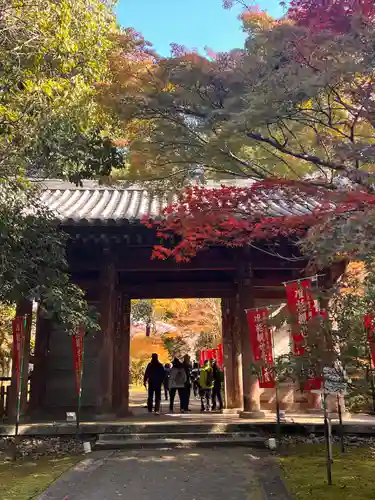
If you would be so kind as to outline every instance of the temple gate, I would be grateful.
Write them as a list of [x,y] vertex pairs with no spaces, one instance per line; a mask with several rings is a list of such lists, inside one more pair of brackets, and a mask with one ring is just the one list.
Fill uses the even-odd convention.
[[[291,241],[277,241],[277,253],[290,258],[281,258],[276,255],[274,242],[264,242],[259,248],[234,249],[221,247],[211,248],[198,254],[190,263],[151,260],[152,247],[157,241],[155,233],[140,222],[144,214],[158,216],[168,200],[151,195],[142,189],[99,186],[87,181],[80,187],[58,181],[46,181],[42,197],[43,202],[60,218],[62,230],[69,234],[68,257],[72,280],[85,290],[87,299],[100,313],[101,332],[86,338],[83,382],[82,413],[88,416],[125,416],[129,414],[129,355],[130,333],[130,300],[138,298],[196,298],[213,297],[222,299],[222,313],[226,400],[227,408],[240,409],[247,415],[261,415],[261,393],[256,377],[252,376],[249,369],[252,359],[245,309],[260,305],[285,301],[283,282],[301,278],[307,263],[302,259],[291,258],[299,255],[297,247]],[[75,410],[76,403],[71,344],[70,338],[48,320],[39,316],[37,322],[34,370],[31,379],[31,394],[28,411],[31,416],[65,417],[65,412]],[[289,397],[288,404],[294,405],[295,401]],[[285,215],[285,207],[278,210]]]

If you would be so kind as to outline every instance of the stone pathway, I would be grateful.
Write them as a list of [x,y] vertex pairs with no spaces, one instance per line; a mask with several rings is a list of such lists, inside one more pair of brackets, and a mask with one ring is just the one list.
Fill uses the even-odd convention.
[[117,499],[140,500],[287,500],[285,489],[279,478],[277,469],[267,454],[243,448],[227,448],[226,449],[142,450],[130,452],[94,453],[52,485],[38,500],[113,500]]

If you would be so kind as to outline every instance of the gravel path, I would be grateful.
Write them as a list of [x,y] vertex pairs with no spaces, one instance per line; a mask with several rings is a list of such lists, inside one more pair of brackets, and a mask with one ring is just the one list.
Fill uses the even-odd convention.
[[128,500],[268,500],[287,500],[283,486],[276,474],[265,474],[266,471],[275,470],[270,464],[268,457],[253,450],[241,448],[219,448],[219,449],[165,450],[142,450],[123,452],[97,452],[93,454],[51,486],[38,500],[112,500],[121,498]]

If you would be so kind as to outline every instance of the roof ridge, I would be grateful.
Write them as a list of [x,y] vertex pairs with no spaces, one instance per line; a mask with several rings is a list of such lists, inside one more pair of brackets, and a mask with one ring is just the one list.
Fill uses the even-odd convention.
[[95,180],[82,180],[80,185],[68,181],[57,179],[30,179],[31,182],[35,184],[40,186],[44,190],[51,190],[58,191],[56,190],[87,191],[99,191],[103,190],[118,191],[132,190],[137,191],[148,191],[145,187],[135,184],[127,185],[123,185],[118,183],[114,184],[102,184]]
[[[29,181],[45,189],[52,190],[70,190],[75,191],[100,190],[123,191],[141,191],[151,193],[153,189],[148,189],[147,187],[137,183],[129,184],[124,181],[117,181],[113,184],[103,184],[96,180],[91,179],[82,180],[80,186],[74,183],[66,180],[58,179],[37,179],[33,178]],[[203,186],[209,188],[218,188],[221,186],[228,186],[239,187],[248,186],[255,182],[253,179],[231,179],[213,180],[209,179]]]

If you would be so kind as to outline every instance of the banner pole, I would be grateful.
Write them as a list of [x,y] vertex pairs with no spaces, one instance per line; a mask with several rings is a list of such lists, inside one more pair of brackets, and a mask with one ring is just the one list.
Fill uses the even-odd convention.
[[[245,309],[245,312],[258,310],[261,308],[257,307],[253,307],[255,308],[249,308]],[[268,305],[260,307],[262,308],[260,309],[269,309],[275,306],[271,304]]]
[[375,415],[375,388],[374,377],[373,368],[372,357],[370,347],[368,351],[369,368],[368,370],[370,382],[371,392],[372,397],[373,411]]
[[317,281],[319,277],[326,276],[323,274],[317,274],[307,277],[303,277],[298,279],[287,281],[282,282],[283,285],[288,285],[286,284],[301,282],[305,280],[310,280],[313,282]]
[[18,437],[19,427],[21,407],[22,383],[23,379],[24,363],[24,334],[26,326],[26,322],[27,320],[25,315],[24,319],[22,332],[21,337],[21,364],[19,374],[19,379],[17,382],[17,403],[16,416],[15,437]]
[[339,419],[340,438],[341,452],[344,453],[345,453],[344,433],[343,421],[342,416],[342,409],[340,400],[340,396],[341,395],[337,394],[337,403]]
[[323,397],[324,419],[324,425],[326,444],[327,460],[326,464],[327,472],[327,481],[329,486],[333,485],[332,484],[332,461],[333,463],[332,456],[332,429],[330,420],[328,416],[327,405],[327,394],[325,390],[324,379],[323,380]]
[[[281,425],[280,410],[279,389],[279,383],[277,374],[275,369],[275,389],[276,407],[276,411],[277,429],[276,427],[278,442],[279,440],[279,444],[281,440]],[[272,353],[275,364],[275,347],[274,332],[271,331],[272,341]]]
[[367,334],[367,342],[366,340],[368,361],[369,363],[367,371],[371,389],[372,399],[373,411],[375,414],[375,393],[374,372],[373,368],[375,363],[373,362],[374,358],[373,353],[374,345],[373,347],[374,341],[374,324],[373,322],[375,318],[375,314],[366,314],[364,317],[364,321],[365,331]]
[[77,400],[77,410],[76,425],[77,439],[79,438],[80,430],[80,419],[81,408],[82,386],[83,370],[84,358],[84,333],[82,333],[82,347],[80,368],[80,379],[79,377],[80,383]]

